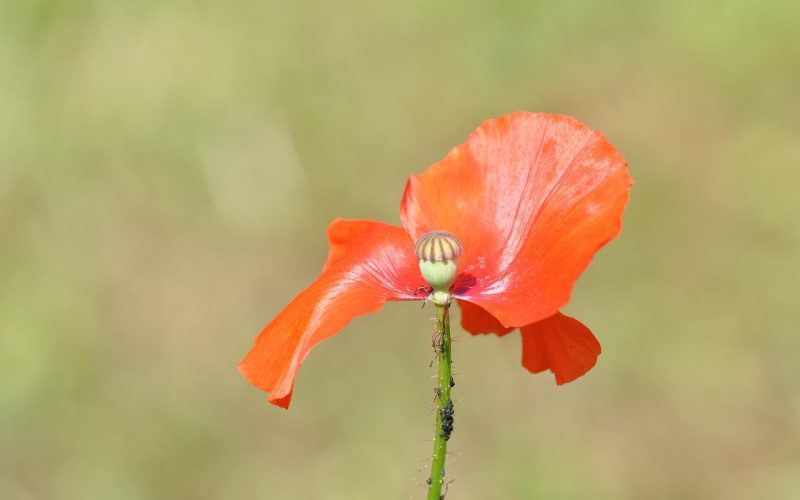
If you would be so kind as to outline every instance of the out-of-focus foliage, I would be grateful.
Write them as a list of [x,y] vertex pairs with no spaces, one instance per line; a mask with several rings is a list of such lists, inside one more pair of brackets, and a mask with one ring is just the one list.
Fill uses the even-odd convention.
[[800,3],[786,1],[564,2],[278,2],[27,0],[0,5],[0,499],[423,498],[431,431],[430,309],[394,303],[378,314],[359,319],[313,352],[300,374],[291,411],[280,411],[240,377],[234,367],[262,326],[319,271],[326,253],[325,226],[337,215],[395,221],[405,178],[441,158],[483,119],[519,109],[571,114],[607,134],[629,160],[636,183],[621,237],[601,252],[579,282],[568,310],[593,327],[605,349],[594,371],[573,384],[557,388],[549,374],[533,376],[521,369],[519,336],[470,338],[458,329],[455,355],[457,411],[448,472],[452,499],[788,498],[800,490],[800,311],[800,182]]

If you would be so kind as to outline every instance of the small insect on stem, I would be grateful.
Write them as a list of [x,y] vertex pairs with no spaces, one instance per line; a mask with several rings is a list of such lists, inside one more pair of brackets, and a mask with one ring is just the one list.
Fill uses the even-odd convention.
[[434,358],[430,361],[429,367],[433,366],[433,362],[439,359],[444,353],[444,331],[439,329],[438,328],[432,337],[432,342],[431,346],[434,351]]
[[440,397],[441,393],[441,389],[437,387],[435,387],[433,391],[434,393],[434,397],[432,403],[433,404],[435,404],[436,400]]
[[450,484],[451,484],[455,481],[454,479],[444,483],[444,490],[440,495],[439,500],[444,500],[446,496],[449,489]]
[[445,332],[441,329],[437,329],[434,334],[432,338],[432,347],[436,353],[437,357],[442,355],[445,347],[444,342],[444,336]]

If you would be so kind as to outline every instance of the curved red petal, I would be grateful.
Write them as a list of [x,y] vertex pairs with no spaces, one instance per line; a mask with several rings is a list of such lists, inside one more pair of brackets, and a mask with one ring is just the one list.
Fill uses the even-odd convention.
[[455,295],[481,306],[506,326],[523,326],[551,316],[568,301],[573,284],[598,249],[617,235],[621,228],[621,214],[627,202],[631,182],[625,161],[607,139],[571,117],[520,112],[484,122],[463,144],[452,149],[446,157],[423,173],[409,178],[401,205],[401,219],[413,239],[431,230],[444,230],[454,233],[462,242],[463,252],[459,262],[461,289],[453,289]]
[[588,327],[573,318],[558,313],[553,316],[521,328],[522,338],[522,365],[531,372],[536,373],[549,369],[554,373],[558,385],[572,381],[585,374],[594,366],[601,351],[601,346]]
[[239,370],[250,382],[269,393],[269,402],[288,409],[296,372],[311,349],[318,343],[335,334],[356,316],[378,311],[385,302],[396,300],[418,300],[422,298],[415,289],[424,283],[413,253],[413,243],[407,233],[401,228],[373,221],[338,219],[331,224],[328,230],[330,249],[329,257],[322,273],[313,283],[290,302],[263,330],[256,339],[253,347],[239,365]]
[[458,301],[461,311],[461,326],[467,331],[473,334],[484,334],[493,333],[499,336],[502,336],[512,331],[514,327],[505,327],[494,317],[479,306],[463,300]]

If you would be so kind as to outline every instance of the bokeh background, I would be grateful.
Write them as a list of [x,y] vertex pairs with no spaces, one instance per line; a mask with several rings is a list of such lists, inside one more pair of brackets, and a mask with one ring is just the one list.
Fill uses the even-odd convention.
[[596,369],[571,385],[556,387],[550,373],[533,376],[521,368],[519,336],[473,338],[456,328],[457,413],[448,471],[452,499],[788,499],[800,496],[800,221],[800,4],[794,1],[314,2],[30,0],[0,3],[0,499],[287,499],[422,498],[432,432],[431,310],[412,304],[389,304],[381,313],[359,319],[311,353],[298,378],[291,410],[274,408],[235,371],[256,333],[320,271],[326,252],[325,227],[338,215],[396,222],[405,179],[441,158],[484,119],[519,109],[571,114],[607,135],[627,157],[636,182],[621,237],[601,252],[578,283],[567,311],[592,326],[605,348]]

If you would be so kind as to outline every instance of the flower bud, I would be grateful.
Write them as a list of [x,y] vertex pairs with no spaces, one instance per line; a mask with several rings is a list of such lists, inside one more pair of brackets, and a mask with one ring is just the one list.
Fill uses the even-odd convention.
[[419,261],[420,270],[427,283],[433,288],[432,301],[439,305],[443,305],[450,299],[449,288],[457,275],[457,259],[460,255],[462,247],[457,237],[448,232],[440,231],[431,231],[419,238],[415,245],[415,253]]

